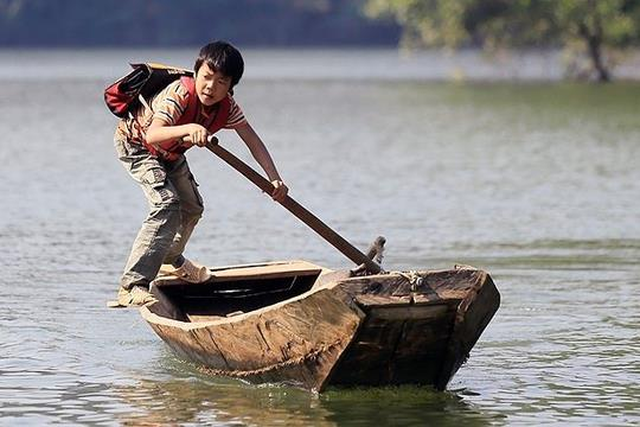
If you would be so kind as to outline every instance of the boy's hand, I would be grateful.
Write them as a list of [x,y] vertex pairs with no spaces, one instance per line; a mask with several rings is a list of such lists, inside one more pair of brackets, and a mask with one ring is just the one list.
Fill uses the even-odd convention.
[[201,147],[205,146],[207,142],[207,137],[210,135],[206,128],[201,125],[193,123],[190,126],[188,130],[188,135],[184,138],[186,141],[198,146]]
[[286,197],[288,192],[288,188],[283,181],[279,180],[274,180],[270,183],[275,187],[272,195],[272,199],[278,202],[282,202],[285,198]]

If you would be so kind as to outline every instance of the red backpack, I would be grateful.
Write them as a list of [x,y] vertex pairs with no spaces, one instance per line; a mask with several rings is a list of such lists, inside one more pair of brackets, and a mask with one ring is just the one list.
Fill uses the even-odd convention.
[[[107,106],[112,113],[118,117],[123,118],[129,113],[133,111],[172,82],[183,76],[193,77],[194,73],[190,70],[162,65],[154,63],[141,63],[137,64],[130,64],[133,70],[129,73],[107,87],[104,92],[104,99]],[[144,101],[141,101],[141,96]]]

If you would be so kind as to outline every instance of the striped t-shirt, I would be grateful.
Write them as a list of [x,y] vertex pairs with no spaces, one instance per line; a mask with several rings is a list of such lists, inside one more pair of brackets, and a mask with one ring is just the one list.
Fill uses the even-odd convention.
[[[180,82],[180,80],[176,80],[154,96],[150,104],[151,110],[143,106],[133,113],[133,120],[129,119],[122,120],[118,126],[117,132],[125,138],[140,141],[144,140],[144,135],[154,119],[159,119],[169,126],[175,125],[187,108],[189,95],[187,90]],[[230,103],[229,117],[224,127],[226,129],[233,129],[247,122],[242,110],[230,94],[228,96]],[[205,123],[208,118],[205,111],[201,110],[195,122],[200,123]],[[215,114],[214,110],[211,114]]]

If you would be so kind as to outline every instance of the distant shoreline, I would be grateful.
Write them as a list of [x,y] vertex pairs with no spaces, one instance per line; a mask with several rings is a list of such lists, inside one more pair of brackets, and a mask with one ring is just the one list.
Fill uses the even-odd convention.
[[[488,54],[478,49],[467,49],[450,52],[442,50],[431,50],[406,52],[393,48],[347,48],[319,47],[299,49],[291,48],[261,48],[250,47],[242,49],[247,63],[246,80],[265,80],[280,79],[303,80],[375,80],[445,82],[553,82],[572,81],[564,78],[565,68],[562,51],[556,50],[538,50],[502,51],[497,54]],[[127,70],[127,62],[153,61],[191,68],[197,47],[171,48],[84,48],[0,48],[0,80],[89,78],[108,79],[124,74]],[[613,70],[614,81],[640,81],[640,49],[628,55],[622,63]],[[42,76],[44,65],[47,75]]]

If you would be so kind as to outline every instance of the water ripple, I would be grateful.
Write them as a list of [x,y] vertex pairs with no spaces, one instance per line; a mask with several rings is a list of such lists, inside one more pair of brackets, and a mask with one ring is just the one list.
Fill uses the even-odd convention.
[[[264,138],[297,199],[360,248],[365,248],[379,233],[387,236],[387,269],[448,268],[458,262],[489,270],[501,293],[503,304],[445,394],[413,387],[360,390],[332,390],[320,396],[278,385],[251,386],[242,382],[209,377],[173,356],[133,310],[107,310],[104,303],[116,295],[118,276],[145,210],[143,198],[115,160],[111,139],[115,120],[105,112],[100,95],[106,82],[95,77],[73,80],[4,81],[0,106],[0,131],[7,142],[19,142],[19,150],[1,150],[0,275],[0,424],[7,425],[306,425],[323,426],[416,425],[465,426],[508,425],[636,425],[640,423],[640,292],[640,208],[639,85],[625,84],[594,88],[580,85],[428,84],[412,81],[329,81],[249,80],[238,88],[237,98]],[[335,268],[352,267],[341,255],[212,156],[194,149],[188,155],[208,208],[188,246],[188,256],[213,265],[302,258]],[[113,58],[85,51],[82,55],[93,68],[113,69]],[[221,133],[221,143],[248,159],[246,151],[230,133]],[[23,127],[24,118],[38,116],[37,124]],[[263,102],[275,95],[282,109]]]

